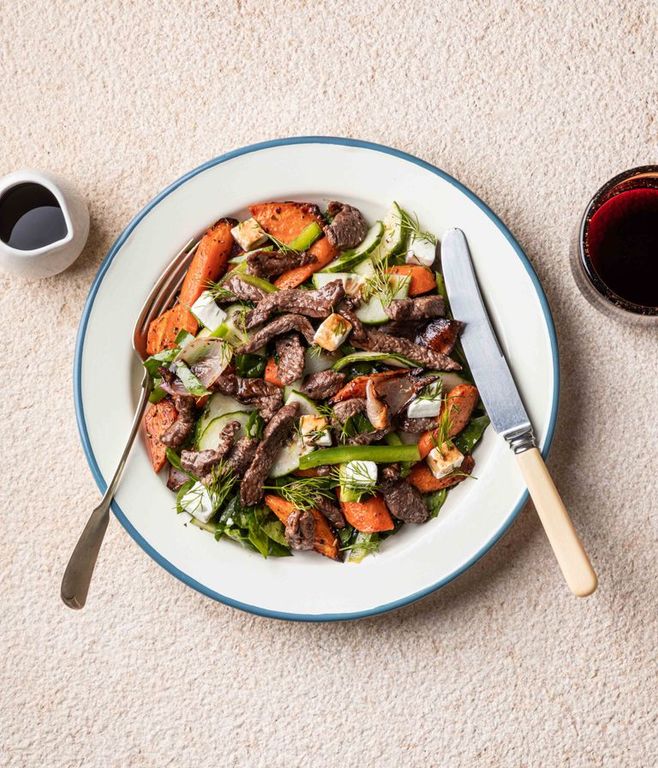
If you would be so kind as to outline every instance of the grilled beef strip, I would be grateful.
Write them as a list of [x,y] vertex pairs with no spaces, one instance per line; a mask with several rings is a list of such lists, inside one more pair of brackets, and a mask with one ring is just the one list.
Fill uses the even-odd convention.
[[417,339],[418,334],[421,327],[421,323],[414,321],[403,320],[399,321],[390,321],[377,327],[379,331],[388,335],[394,336],[403,337],[412,341],[416,340],[416,343],[419,343]]
[[461,366],[449,357],[433,350],[418,345],[408,339],[391,336],[377,331],[368,331],[365,340],[352,339],[352,343],[356,347],[370,351],[396,353],[408,358],[416,363],[425,367],[446,371],[452,371],[461,370]]
[[392,464],[386,465],[381,469],[381,477],[382,481],[395,481],[401,478],[401,472],[400,465],[396,463]]
[[318,510],[333,524],[335,528],[340,529],[345,527],[346,522],[342,512],[338,506],[325,497],[319,497],[315,505]]
[[232,303],[235,299],[257,303],[263,299],[267,295],[265,291],[258,287],[250,284],[240,278],[239,273],[227,279],[223,287],[230,291],[234,298],[226,298],[219,303]]
[[255,438],[251,438],[246,436],[239,439],[230,452],[226,460],[227,466],[231,468],[237,477],[242,477],[250,465],[257,448],[259,441]]
[[424,375],[423,368],[413,370],[402,377],[379,380],[376,384],[376,390],[388,405],[391,415],[394,416],[401,412],[417,394],[430,384],[436,381],[439,377],[435,375]]
[[174,492],[178,491],[189,479],[188,475],[170,464],[169,468],[167,482],[167,487]]
[[285,529],[285,538],[291,549],[299,551],[313,549],[315,534],[315,520],[313,514],[308,510],[304,510],[294,509],[290,514],[286,522]]
[[346,439],[346,443],[350,445],[369,445],[382,439],[392,431],[393,427],[390,425],[382,429],[371,431],[373,432],[362,433]]
[[158,370],[162,380],[160,385],[162,389],[170,395],[178,414],[176,420],[160,437],[160,442],[172,448],[177,448],[183,445],[195,427],[195,406],[196,398],[187,391],[178,377],[167,368],[162,367]]
[[405,414],[400,414],[397,419],[398,428],[402,431],[410,433],[417,434],[436,428],[438,424],[438,419],[435,417],[410,418]]
[[332,218],[332,223],[324,227],[324,231],[327,238],[334,247],[339,249],[354,248],[362,242],[368,231],[368,224],[358,208],[332,200],[327,207],[327,212]]
[[399,479],[391,481],[386,481],[380,485],[382,495],[391,514],[396,518],[406,523],[420,524],[426,522],[429,517],[429,511],[420,493],[405,480]]
[[333,412],[335,419],[338,423],[338,426],[342,426],[348,419],[360,413],[365,413],[366,407],[366,400],[362,398],[352,398],[336,403],[333,407]]
[[297,401],[284,406],[275,413],[265,428],[262,439],[257,448],[251,463],[242,480],[240,491],[241,503],[246,506],[251,506],[258,503],[264,494],[263,485],[275,460],[277,454],[287,441],[293,430],[300,406]]
[[214,467],[224,458],[231,448],[234,437],[240,428],[240,424],[237,420],[226,423],[219,436],[218,445],[216,449],[208,449],[200,451],[188,450],[181,451],[181,466],[188,472],[202,479],[206,477]]
[[302,377],[305,361],[305,351],[298,333],[292,333],[278,337],[275,344],[276,352],[278,357],[277,370],[277,377],[282,384],[287,386],[298,379]]
[[295,288],[281,290],[268,294],[247,316],[246,320],[247,328],[250,329],[263,323],[274,313],[280,311],[316,318],[326,318],[345,295],[344,288],[341,280],[335,280],[317,290],[306,290]]
[[245,378],[239,377],[234,374],[222,374],[213,385],[213,389],[222,393],[236,398],[244,403],[254,405],[258,410],[261,416],[267,421],[271,418],[281,405],[283,401],[282,390],[270,383],[258,378]]
[[314,330],[307,318],[297,314],[285,314],[278,317],[266,325],[259,329],[249,341],[236,350],[237,354],[245,354],[254,352],[264,346],[274,338],[280,335],[294,331],[300,332],[309,344],[313,344]]
[[327,370],[308,375],[300,388],[300,392],[313,400],[327,399],[336,394],[346,381],[346,375],[332,370]]
[[307,251],[302,252],[292,251],[278,251],[256,250],[248,254],[247,259],[247,268],[249,273],[256,276],[264,278],[268,278],[279,275],[288,270],[313,263],[316,259],[312,254]]
[[364,326],[357,316],[355,311],[358,307],[359,302],[352,298],[345,298],[340,302],[336,308],[336,312],[349,322],[352,327],[350,338],[361,341],[366,339],[367,333]]
[[445,302],[442,296],[435,295],[394,300],[387,306],[384,309],[388,317],[395,321],[414,321],[430,319],[443,316],[445,313]]
[[464,324],[460,321],[444,318],[434,320],[427,325],[424,329],[416,334],[415,342],[421,346],[425,346],[442,354],[449,355],[452,351],[456,343],[463,328]]

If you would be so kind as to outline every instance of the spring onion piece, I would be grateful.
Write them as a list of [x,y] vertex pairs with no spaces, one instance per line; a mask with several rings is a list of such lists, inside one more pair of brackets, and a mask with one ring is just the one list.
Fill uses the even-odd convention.
[[390,365],[394,367],[407,367],[412,368],[417,366],[414,362],[400,355],[393,353],[385,353],[364,351],[354,353],[346,356],[335,363],[331,368],[335,371],[339,371],[344,368],[353,364],[368,362],[382,362]]
[[300,252],[308,249],[322,234],[322,229],[317,222],[312,222],[294,239],[286,245],[291,249]]
[[385,446],[342,446],[317,450],[301,457],[299,467],[303,470],[325,465],[341,464],[353,461],[373,461],[379,463],[408,462],[415,462],[420,461],[420,454],[417,445]]
[[271,293],[275,292],[279,289],[266,279],[241,271],[239,275],[240,279],[244,282],[260,289],[267,293]]

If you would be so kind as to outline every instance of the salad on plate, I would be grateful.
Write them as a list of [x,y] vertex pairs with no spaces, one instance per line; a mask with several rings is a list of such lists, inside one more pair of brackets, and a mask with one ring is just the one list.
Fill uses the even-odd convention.
[[286,556],[297,550],[312,550],[336,561],[359,562],[405,525],[420,525],[437,516],[450,489],[471,476],[475,464],[473,451],[489,422],[458,346],[462,324],[451,315],[436,254],[438,238],[422,229],[416,216],[394,203],[384,218],[370,224],[356,207],[332,200],[324,212],[314,203],[285,201],[253,204],[244,220],[221,218],[199,242],[174,306],[150,324],[146,365],[153,382],[151,403],[144,418],[146,445],[154,472],[167,471],[167,486],[176,494],[176,511],[218,539],[231,539],[264,556]]

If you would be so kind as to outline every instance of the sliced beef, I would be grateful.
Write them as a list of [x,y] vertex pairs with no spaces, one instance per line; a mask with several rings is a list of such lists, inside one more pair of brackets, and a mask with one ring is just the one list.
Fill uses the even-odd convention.
[[237,421],[231,421],[224,426],[219,436],[217,448],[199,451],[189,450],[183,450],[181,453],[181,465],[184,470],[200,478],[206,477],[215,466],[224,458],[231,448],[234,438],[240,428],[240,423]]
[[371,432],[363,433],[347,438],[345,443],[352,445],[369,445],[382,439],[393,430],[390,425],[382,429],[376,430]]
[[358,302],[350,298],[346,298],[337,305],[336,312],[349,322],[352,327],[350,338],[354,340],[366,340],[367,334],[364,326],[357,316],[355,311],[358,306]]
[[353,346],[371,351],[396,353],[406,357],[416,363],[425,367],[446,371],[461,370],[461,366],[449,357],[433,350],[418,345],[408,339],[392,336],[376,331],[368,331],[365,340],[359,341],[352,339]]
[[403,320],[401,321],[390,321],[382,325],[378,326],[378,330],[383,333],[393,336],[403,337],[412,341],[415,339],[418,344],[417,337],[424,322]]
[[381,473],[381,477],[382,481],[395,481],[400,479],[401,473],[400,465],[396,463],[383,466]]
[[170,371],[161,367],[160,372],[162,379],[162,388],[170,393],[178,415],[176,421],[160,437],[160,442],[172,448],[178,448],[186,442],[194,429],[196,417],[195,397],[185,390],[179,392],[179,379]]
[[460,321],[443,318],[431,321],[422,331],[418,332],[415,338],[416,344],[427,347],[440,353],[448,356],[452,351],[462,331],[464,324]]
[[169,468],[167,482],[167,487],[174,492],[178,491],[189,479],[188,475],[170,464]]
[[326,497],[319,497],[315,505],[318,510],[333,524],[335,528],[340,529],[345,528],[346,521],[340,508]]
[[313,549],[315,534],[315,520],[311,511],[305,510],[294,509],[289,516],[286,522],[285,529],[285,538],[292,550],[309,550]]
[[424,375],[423,369],[415,369],[401,377],[377,380],[376,387],[378,393],[388,405],[391,415],[394,416],[401,412],[416,395],[427,386],[437,380],[438,376]]
[[257,331],[251,339],[237,350],[237,354],[245,354],[253,352],[264,346],[276,337],[292,331],[296,331],[302,334],[309,344],[313,344],[314,330],[307,318],[297,314],[286,314],[280,316]]
[[382,483],[381,491],[390,513],[396,518],[404,522],[417,524],[426,522],[429,517],[429,512],[420,493],[405,480],[395,480]]
[[242,477],[250,465],[257,448],[259,441],[255,438],[251,438],[246,436],[239,439],[230,452],[226,460],[227,466],[230,467],[238,478]]
[[267,294],[260,288],[250,284],[240,278],[239,274],[230,278],[224,283],[224,287],[234,295],[235,299],[227,298],[222,302],[220,299],[220,303],[230,303],[237,299],[243,301],[247,301],[257,303],[263,299]]
[[353,398],[336,403],[333,407],[334,418],[341,426],[350,418],[360,413],[365,413],[366,409],[366,400],[362,398]]
[[332,370],[326,370],[309,375],[305,380],[300,390],[301,393],[314,400],[320,400],[329,398],[336,394],[346,381],[346,375]]
[[280,311],[316,318],[326,318],[345,295],[344,288],[341,280],[335,280],[317,290],[305,290],[297,288],[285,289],[268,294],[247,316],[247,328],[252,328],[263,323],[273,314]]
[[391,301],[389,305],[384,308],[387,315],[392,321],[415,321],[440,317],[445,314],[445,302],[443,297],[436,295],[396,300]]
[[282,391],[274,385],[257,378],[245,378],[239,377],[234,374],[224,374],[213,384],[213,389],[226,395],[234,397],[244,403],[254,405],[265,420],[269,420],[283,402]]
[[327,208],[327,212],[332,218],[331,224],[323,228],[327,238],[334,247],[339,249],[354,248],[362,242],[368,231],[368,225],[362,214],[357,208],[341,202],[331,201]]
[[242,480],[240,491],[242,505],[251,506],[258,503],[263,495],[263,484],[266,479],[280,449],[284,446],[293,431],[299,411],[299,403],[293,402],[284,406],[274,414],[264,430],[263,438],[257,448],[251,463]]
[[277,338],[275,347],[278,358],[277,369],[277,377],[283,385],[288,385],[302,377],[305,361],[305,352],[298,333],[291,333]]
[[160,388],[173,397],[173,396],[177,395],[185,397],[192,397],[188,391],[184,386],[182,382],[172,371],[165,367],[160,367],[157,372],[161,378]]
[[248,254],[247,258],[248,272],[259,277],[268,278],[279,275],[286,271],[300,266],[304,266],[314,262],[316,258],[307,251],[299,252],[291,250],[283,251],[278,251],[256,250]]

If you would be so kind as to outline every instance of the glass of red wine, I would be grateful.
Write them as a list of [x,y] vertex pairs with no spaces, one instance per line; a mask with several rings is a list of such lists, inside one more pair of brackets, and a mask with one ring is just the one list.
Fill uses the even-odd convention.
[[635,168],[621,173],[602,186],[591,199],[581,220],[572,254],[572,269],[577,285],[591,304],[611,316],[633,323],[645,325],[658,325],[658,164]]

